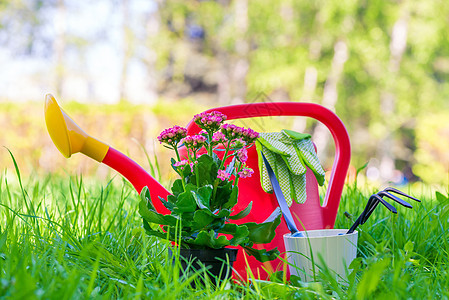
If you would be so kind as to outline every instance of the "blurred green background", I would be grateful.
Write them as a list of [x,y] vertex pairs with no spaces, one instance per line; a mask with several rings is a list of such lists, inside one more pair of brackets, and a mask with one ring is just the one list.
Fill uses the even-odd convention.
[[[352,166],[358,168],[368,163],[363,173],[369,181],[383,183],[391,181],[397,184],[419,181],[433,185],[449,186],[449,2],[444,0],[364,1],[347,0],[333,1],[221,0],[217,1],[163,0],[111,0],[85,1],[63,0],[0,0],[0,145],[10,148],[18,161],[23,174],[54,172],[78,172],[99,177],[108,177],[109,170],[80,155],[68,160],[58,153],[46,132],[43,115],[44,94],[53,93],[61,105],[87,132],[124,152],[148,169],[143,146],[153,160],[156,154],[161,162],[163,177],[167,168],[166,152],[154,141],[161,129],[175,124],[184,125],[197,113],[207,108],[240,103],[288,101],[301,101],[319,103],[335,111],[347,126],[352,144]],[[321,125],[310,120],[270,118],[264,121],[252,123],[256,130],[266,131],[287,127],[312,134],[324,165],[329,169],[333,160],[333,145],[331,137]],[[4,148],[0,157],[1,170],[14,166]]]

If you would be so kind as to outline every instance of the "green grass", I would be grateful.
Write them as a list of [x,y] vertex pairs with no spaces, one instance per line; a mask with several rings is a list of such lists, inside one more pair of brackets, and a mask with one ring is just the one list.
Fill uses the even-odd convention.
[[[238,285],[226,282],[216,288],[207,283],[206,287],[199,286],[198,277],[180,278],[177,265],[172,265],[166,250],[166,244],[145,236],[137,209],[139,198],[132,186],[117,176],[110,182],[99,182],[94,179],[87,181],[80,177],[48,175],[40,178],[33,176],[21,179],[19,168],[0,174],[0,297],[10,299],[20,299],[139,298],[171,299],[206,298],[226,299],[231,298],[283,298],[400,299],[448,299],[449,275],[448,264],[449,240],[449,203],[444,196],[424,198],[422,204],[414,204],[414,210],[398,207],[398,215],[393,215],[380,206],[365,225],[360,227],[358,259],[352,265],[357,269],[350,277],[349,286],[340,285],[329,274],[321,274],[316,283],[284,282],[273,277],[271,282],[255,282]],[[348,210],[355,218],[363,210],[370,192],[364,192],[350,185],[345,189],[335,228],[348,228],[353,222],[343,214]],[[198,289],[191,288],[191,281],[196,281]]]

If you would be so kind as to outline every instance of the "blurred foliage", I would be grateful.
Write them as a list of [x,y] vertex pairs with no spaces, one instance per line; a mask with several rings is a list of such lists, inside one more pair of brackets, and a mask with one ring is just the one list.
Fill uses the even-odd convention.
[[[145,105],[135,105],[124,101],[114,105],[82,104],[75,102],[59,102],[66,112],[84,131],[128,155],[145,169],[149,170],[149,164],[142,147],[147,150],[152,164],[154,161],[154,156],[158,156],[159,160],[169,161],[169,153],[158,143],[156,138],[163,129],[172,125],[175,120],[181,125],[186,125],[193,115],[205,109],[189,100],[176,101],[177,107],[183,110],[179,113],[173,114],[173,102],[161,102],[152,107]],[[46,128],[43,111],[43,104],[32,102],[28,103],[0,103],[0,126],[4,129],[0,137],[0,144],[12,151],[21,167],[22,173],[27,176],[35,172],[53,172],[60,173],[65,171],[71,174],[78,173],[92,174],[103,179],[115,173],[104,165],[99,165],[89,158],[79,154],[75,154],[68,160],[62,156],[52,142]],[[13,164],[5,148],[0,156],[0,170],[13,168]],[[167,174],[169,165],[162,164],[162,173]]]
[[[432,119],[432,130],[440,133],[439,138],[447,140],[444,118],[434,118],[433,112],[449,110],[449,38],[447,34],[449,7],[449,2],[437,0],[423,2],[414,0],[400,1],[371,1],[349,0],[335,2],[331,1],[277,1],[273,0],[255,1],[238,0],[230,1],[189,1],[169,0],[162,3],[159,8],[168,25],[162,32],[170,32],[175,47],[193,43],[188,29],[197,24],[204,30],[204,37],[194,41],[202,47],[186,50],[220,62],[224,53],[231,69],[242,55],[237,49],[240,38],[249,43],[249,51],[242,56],[250,62],[246,80],[247,89],[246,96],[247,102],[262,101],[309,101],[320,103],[327,83],[331,78],[336,49],[339,42],[347,46],[348,56],[337,84],[338,101],[332,107],[348,128],[353,146],[353,165],[360,166],[375,156],[380,160],[384,147],[390,147],[396,169],[403,171],[408,180],[416,180],[417,176],[429,183],[448,183],[449,164],[445,163],[439,146],[435,145],[430,135],[420,134],[419,126],[427,119]],[[190,57],[185,53],[177,57],[176,51],[170,51],[173,65],[183,73],[178,78],[190,73],[185,69],[195,57]],[[247,5],[247,26],[244,32],[238,30],[239,7],[243,4]],[[393,30],[397,30],[396,41],[393,41]],[[399,48],[402,41],[405,47],[402,53]],[[437,169],[427,167],[432,165],[438,165]],[[216,79],[219,87],[221,79]],[[261,93],[267,96],[261,99]],[[315,127],[312,122],[308,127]]]
[[448,170],[449,166],[449,122],[449,111],[432,114],[432,117],[426,116],[421,116],[418,120],[416,128],[416,137],[418,148],[415,154],[417,163],[414,167],[414,172],[426,182],[431,183],[445,183],[449,182],[449,174]]
[[[160,100],[150,108],[122,103],[112,106],[80,106],[78,112],[75,104],[68,104],[65,109],[77,111],[73,117],[87,123],[87,128],[98,128],[98,132],[111,132],[111,142],[120,137],[132,137],[148,145],[149,138],[158,135],[155,129],[174,124],[186,124],[193,114],[205,108],[244,102],[267,101],[306,101],[322,104],[335,111],[348,128],[352,143],[353,165],[359,168],[373,157],[381,161],[385,152],[390,152],[397,168],[412,180],[421,179],[429,183],[448,184],[449,164],[444,150],[449,139],[446,122],[449,109],[449,41],[448,31],[449,2],[441,0],[420,1],[416,0],[390,1],[372,0],[313,1],[273,0],[219,0],[215,1],[175,0],[155,1],[153,10],[139,11],[137,0],[111,2],[103,1],[113,14],[126,16],[121,27],[105,23],[101,32],[106,33],[112,28],[132,32],[131,38],[123,40],[116,50],[129,56],[121,68],[128,71],[128,61],[139,62],[147,72],[147,81]],[[0,39],[16,55],[40,55],[49,59],[58,68],[64,68],[64,76],[83,73],[82,62],[72,71],[64,57],[55,63],[55,47],[57,40],[48,29],[55,24],[51,17],[63,10],[67,15],[83,6],[72,0],[56,1],[17,0],[0,2]],[[39,136],[35,124],[42,123],[42,117],[30,107],[3,104],[0,112],[2,124],[14,124],[14,129],[1,137],[2,144],[22,152],[30,143],[26,135]],[[90,48],[113,37],[98,33],[98,38],[66,30],[66,50],[84,57]],[[42,142],[36,143],[28,150],[30,157],[43,155]],[[96,85],[91,74],[84,77],[86,85]],[[328,166],[332,158],[332,147],[323,159]],[[317,124],[308,121],[307,129],[313,131]],[[72,99],[62,88],[60,98]],[[7,112],[12,109],[18,109],[15,116]],[[337,56],[338,50],[344,50],[342,58]],[[335,102],[325,102],[329,95]],[[125,143],[116,142],[127,150]],[[81,46],[74,41],[84,41]]]

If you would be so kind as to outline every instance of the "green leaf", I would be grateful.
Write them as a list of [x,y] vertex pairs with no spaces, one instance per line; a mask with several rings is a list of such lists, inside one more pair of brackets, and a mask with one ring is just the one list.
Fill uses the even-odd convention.
[[200,229],[205,227],[215,220],[215,218],[211,216],[210,212],[206,210],[199,210],[194,213],[193,221],[194,220],[193,226],[197,229]]
[[177,198],[173,195],[169,195],[168,194],[167,199],[170,203],[175,204],[177,200]]
[[171,158],[170,162],[171,160],[171,166],[175,172],[176,172],[180,175],[178,171],[177,167],[174,166],[174,165],[177,161],[173,158]]
[[192,170],[190,165],[186,165],[180,170],[181,174],[180,175],[184,177],[185,178],[186,178],[192,174],[193,170]]
[[[227,182],[226,184],[217,187],[215,198],[211,200],[211,206],[210,204],[211,209],[223,207],[224,204],[230,200],[231,192],[232,194],[233,187],[231,182]],[[229,207],[224,207],[227,208]]]
[[179,228],[178,228],[166,225],[165,225],[162,227],[164,231],[165,236],[166,240],[168,235],[169,240],[176,242],[178,241],[181,236],[181,238],[190,237],[192,234],[192,230],[191,230],[187,228],[187,230],[183,230],[185,229],[184,226],[180,232]]
[[357,257],[352,261],[348,267],[348,270],[352,270],[348,277],[349,282],[353,284],[356,278],[357,274],[361,269],[363,264],[363,260],[365,260],[361,257]]
[[228,218],[231,212],[230,210],[224,209],[223,209],[219,211],[214,214],[213,212],[208,209],[202,209],[203,212],[207,213],[207,214],[215,219],[223,219],[223,221],[227,218]]
[[438,202],[443,203],[447,202],[449,200],[449,196],[447,197],[445,196],[441,193],[437,191],[436,192],[435,194],[438,201]]
[[148,208],[146,204],[147,200],[141,200],[139,204],[139,212],[143,219],[148,222],[151,223],[163,225],[167,225],[176,226],[177,222],[177,218],[171,215],[164,215],[160,214],[153,210],[149,209]]
[[215,230],[213,231],[217,232],[221,229],[222,229],[225,224],[226,220],[225,218],[217,218],[204,229],[211,230]]
[[150,227],[149,223],[143,219],[144,228],[146,233],[150,236],[154,236],[159,238],[166,239],[168,235],[160,231],[154,230]]
[[379,282],[382,278],[382,274],[387,267],[390,263],[390,259],[389,258],[385,259],[382,259],[369,266],[369,267],[364,273],[357,287],[357,291],[356,298],[359,299],[366,299],[370,297],[379,287]]
[[235,215],[231,216],[230,215],[230,219],[235,220],[241,219],[245,217],[250,213],[252,208],[252,204],[253,202],[251,201],[246,208]]
[[196,191],[192,191],[196,202],[198,206],[202,209],[205,208],[210,209],[210,200],[213,190],[213,189],[212,185],[207,185],[202,187],[201,187]]
[[182,179],[176,179],[173,184],[171,189],[173,194],[173,195],[177,197],[180,194],[184,192],[184,188],[182,183]]
[[256,249],[249,246],[244,247],[244,248],[246,252],[247,253],[252,256],[253,256],[259,261],[263,262],[270,261],[275,259],[279,256],[280,252],[275,248],[271,250],[267,251],[266,249]]
[[141,191],[140,196],[141,200],[145,201],[147,205],[148,208],[151,209],[156,210],[151,201],[151,196],[149,190],[147,186],[144,186],[142,190]]
[[215,162],[217,166],[220,166],[222,162],[222,161],[214,151],[212,154],[212,158],[214,162]]
[[230,244],[228,239],[224,236],[220,236],[217,238],[213,237],[215,236],[215,232],[212,230],[208,231],[210,232],[204,231],[200,231],[195,239],[187,242],[191,244],[198,246],[203,246],[211,248],[216,249],[222,248],[229,245]]
[[212,212],[212,216],[217,219],[226,218],[230,217],[231,211],[227,209],[223,209],[214,214]]
[[178,213],[193,212],[196,210],[197,206],[196,202],[193,195],[192,191],[188,191],[181,193],[178,197],[176,204],[176,207],[174,208],[174,212]]
[[231,245],[240,245],[245,244],[249,242],[249,240],[248,236],[249,232],[248,228],[244,225],[239,225],[231,223],[227,223],[219,230],[218,231],[219,233],[228,234],[232,235],[234,237],[230,240]]
[[248,228],[246,226],[242,225],[243,226],[237,226],[236,231],[233,235],[233,238],[230,240],[230,244],[233,245],[239,245],[244,244],[248,242],[249,238],[248,239],[249,232]]
[[231,191],[231,193],[227,201],[221,206],[224,208],[230,208],[234,207],[237,203],[238,199],[238,186],[234,186]]
[[[173,211],[173,210],[175,206],[172,201],[167,201],[161,197],[159,195],[159,198],[162,203],[168,210]],[[170,196],[174,197],[173,195],[169,195],[167,199],[169,199]]]
[[218,168],[217,164],[214,160],[213,158],[206,154],[204,154],[198,158],[198,163],[196,167],[196,172],[198,176],[198,179],[197,186],[203,186],[209,184],[213,184],[215,180],[217,177]]
[[224,225],[222,229],[220,229],[219,233],[228,234],[235,234],[239,225],[232,223],[228,223]]
[[249,239],[251,242],[264,244],[271,242],[275,235],[275,231],[276,227],[280,224],[281,220],[281,216],[280,214],[271,222],[266,222],[258,224],[253,222],[241,224],[247,226],[249,231]]

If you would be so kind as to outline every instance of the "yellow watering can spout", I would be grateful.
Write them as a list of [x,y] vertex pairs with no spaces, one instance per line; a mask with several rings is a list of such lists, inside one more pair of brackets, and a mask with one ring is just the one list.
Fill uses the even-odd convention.
[[52,94],[47,94],[45,100],[45,119],[48,131],[52,140],[60,152],[67,158],[71,157],[72,154],[80,152],[100,162],[102,162],[109,149],[109,146],[89,135],[84,131],[62,110],[55,99]]
[[150,190],[150,196],[154,206],[158,212],[165,214],[169,212],[158,197],[166,198],[170,193],[138,164],[122,153],[89,135],[78,126],[60,107],[53,96],[50,94],[45,95],[45,119],[48,131],[52,140],[61,153],[68,159],[72,154],[79,152],[84,154],[116,170],[132,183],[139,194],[146,185]]

